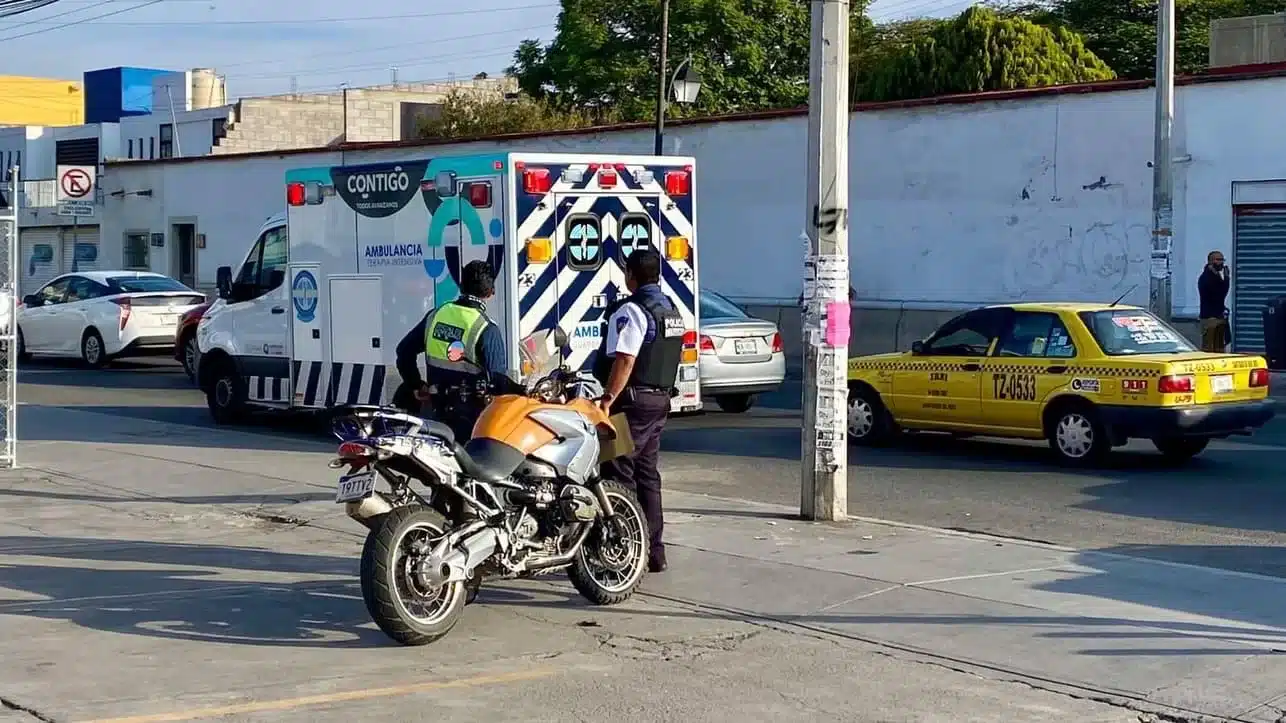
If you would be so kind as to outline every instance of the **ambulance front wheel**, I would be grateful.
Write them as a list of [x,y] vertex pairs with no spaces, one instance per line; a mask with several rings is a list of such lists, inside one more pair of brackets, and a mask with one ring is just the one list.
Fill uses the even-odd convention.
[[218,424],[234,424],[243,420],[247,410],[246,406],[247,390],[245,383],[230,360],[218,360],[210,373],[209,380],[206,390],[207,403],[213,418]]

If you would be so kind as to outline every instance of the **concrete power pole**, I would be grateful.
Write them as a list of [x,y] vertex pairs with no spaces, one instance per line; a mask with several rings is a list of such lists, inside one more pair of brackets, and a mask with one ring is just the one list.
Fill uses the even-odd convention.
[[801,517],[810,520],[844,520],[847,510],[847,361],[849,326],[848,204],[849,122],[848,82],[849,50],[849,0],[811,0],[811,42],[809,120],[807,228],[808,248],[805,262],[804,319],[804,361]]
[[1156,91],[1153,173],[1153,223],[1149,306],[1151,313],[1169,321],[1172,312],[1171,297],[1172,286],[1171,273],[1173,214],[1173,162],[1172,133],[1174,110],[1175,0],[1158,0],[1157,21]]

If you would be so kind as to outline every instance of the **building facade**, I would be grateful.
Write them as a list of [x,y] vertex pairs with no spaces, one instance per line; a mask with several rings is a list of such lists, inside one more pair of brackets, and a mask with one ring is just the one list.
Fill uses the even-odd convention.
[[[98,188],[75,207],[86,212],[73,217],[58,201],[58,167],[72,166],[93,167],[100,176],[107,162],[123,159],[154,160],[330,145],[350,141],[396,141],[413,131],[417,115],[438,104],[453,90],[483,94],[502,94],[513,89],[513,79],[480,79],[458,83],[426,84],[408,83],[330,93],[248,98],[229,104],[223,79],[212,68],[175,71],[141,68],[110,68],[84,73],[83,115],[92,122],[62,127],[31,125],[0,128],[0,161],[5,175],[15,166],[20,167],[20,240],[24,264],[19,287],[28,294],[57,274],[99,267],[102,190]],[[195,284],[194,267],[190,264],[173,269],[175,276]]]
[[[854,351],[902,349],[958,310],[982,304],[1053,299],[1147,304],[1149,274],[1153,92],[1143,83],[1121,82],[860,107],[851,117],[851,282],[857,292]],[[1286,180],[1286,155],[1273,109],[1286,89],[1286,70],[1268,69],[1183,82],[1176,93],[1173,312],[1180,320],[1196,317],[1198,302],[1195,283],[1209,250],[1221,249],[1233,263],[1235,340],[1239,348],[1253,350],[1263,343],[1257,319],[1266,299],[1286,291]],[[164,239],[128,256],[131,264],[172,274],[177,259],[190,254],[198,284],[209,289],[218,265],[239,266],[264,218],[283,209],[283,173],[290,168],[513,149],[618,154],[652,152],[651,129],[629,129],[436,145],[381,144],[333,150],[109,163],[104,177],[103,259],[123,264],[126,239]],[[753,306],[757,312],[797,330],[805,225],[806,115],[792,112],[674,125],[668,131],[667,152],[696,156],[700,283]],[[176,232],[197,239],[192,249],[174,249]]]

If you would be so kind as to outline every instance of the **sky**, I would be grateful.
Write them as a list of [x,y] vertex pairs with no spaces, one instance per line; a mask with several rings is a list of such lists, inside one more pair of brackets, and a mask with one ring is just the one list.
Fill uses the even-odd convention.
[[[471,0],[452,6],[437,0],[374,0],[361,3],[319,0],[59,0],[40,10],[0,20],[0,74],[79,80],[85,70],[122,66],[183,70],[199,67],[212,68],[226,76],[229,98],[281,93],[331,90],[345,83],[352,87],[388,83],[396,76],[400,82],[466,79],[482,72],[498,76],[512,61],[512,52],[523,39],[550,40],[560,5],[557,0]],[[909,16],[946,15],[965,9],[971,0],[875,0],[869,13],[878,21]]]

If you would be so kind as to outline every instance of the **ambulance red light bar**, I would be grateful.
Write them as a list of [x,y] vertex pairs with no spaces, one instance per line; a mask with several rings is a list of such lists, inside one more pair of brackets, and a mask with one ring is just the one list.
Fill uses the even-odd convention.
[[318,205],[322,203],[325,192],[321,184],[317,182],[310,182],[304,183],[292,182],[287,184],[287,205],[294,207],[308,205]]
[[600,188],[612,188],[616,186],[618,181],[618,173],[616,169],[611,167],[603,167],[598,172],[598,180]]
[[685,196],[690,194],[691,188],[691,167],[689,166],[680,171],[669,171],[665,173],[664,181],[667,195],[672,196]]
[[544,194],[549,192],[552,187],[552,179],[548,168],[523,168],[523,189],[525,193],[532,194]]

